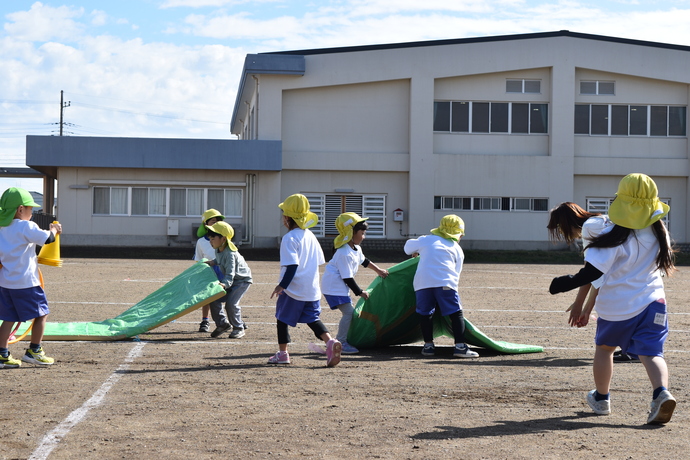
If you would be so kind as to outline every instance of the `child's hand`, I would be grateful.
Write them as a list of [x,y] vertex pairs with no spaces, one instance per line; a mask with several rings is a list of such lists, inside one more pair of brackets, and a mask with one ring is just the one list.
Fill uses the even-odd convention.
[[276,298],[277,296],[282,294],[284,290],[283,286],[277,285],[272,293],[270,298],[272,299],[275,295]]
[[57,235],[61,234],[62,232],[62,228],[61,224],[57,223],[52,223],[50,224],[49,225],[49,230]]
[[385,270],[379,270],[378,275],[382,278],[386,278],[389,274],[389,272],[388,271],[384,269]]
[[362,291],[361,295],[359,296],[366,300],[370,299],[369,298],[369,295],[367,291]]
[[207,260],[203,261],[203,262],[212,267],[213,265],[214,267],[215,263],[213,260]]

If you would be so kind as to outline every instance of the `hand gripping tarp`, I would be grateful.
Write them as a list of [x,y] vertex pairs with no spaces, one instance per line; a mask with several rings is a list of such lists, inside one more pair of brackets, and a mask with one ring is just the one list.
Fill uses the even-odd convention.
[[[224,296],[226,291],[219,285],[217,275],[207,264],[199,262],[194,264],[176,277],[132,307],[116,317],[99,322],[47,323],[44,334],[44,340],[119,340],[131,337],[161,326]],[[28,326],[23,325],[18,334]]]
[[[358,348],[371,348],[391,345],[415,343],[423,341],[419,321],[419,317],[415,311],[416,301],[413,286],[413,279],[418,263],[418,258],[413,258],[389,268],[389,276],[385,279],[378,277],[368,286],[369,300],[360,299],[356,306],[354,316],[348,334],[348,342]],[[528,353],[543,352],[543,347],[492,340],[465,319],[465,339],[468,344],[494,350],[503,353]],[[433,316],[434,337],[444,336],[453,337],[451,325],[449,318],[440,316],[438,309]]]

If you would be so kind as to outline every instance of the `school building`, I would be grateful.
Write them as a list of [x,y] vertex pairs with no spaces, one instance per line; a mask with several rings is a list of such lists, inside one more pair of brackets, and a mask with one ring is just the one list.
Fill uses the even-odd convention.
[[146,139],[127,138],[27,136],[27,165],[58,181],[58,218],[67,230],[61,239],[65,245],[177,246],[190,244],[204,208],[218,208],[238,231],[237,241],[252,247],[276,247],[284,230],[277,205],[291,193],[306,194],[321,222],[312,231],[325,240],[337,234],[333,222],[338,213],[352,210],[370,219],[366,243],[374,247],[400,248],[405,238],[428,233],[445,214],[456,213],[464,219],[467,231],[462,246],[471,249],[552,249],[546,230],[549,209],[563,201],[574,201],[591,210],[606,212],[622,176],[632,172],[644,172],[655,179],[662,199],[672,206],[667,221],[674,240],[688,243],[689,157],[687,109],[690,98],[690,47],[562,31],[542,33],[253,54],[246,57],[230,127],[239,140]]

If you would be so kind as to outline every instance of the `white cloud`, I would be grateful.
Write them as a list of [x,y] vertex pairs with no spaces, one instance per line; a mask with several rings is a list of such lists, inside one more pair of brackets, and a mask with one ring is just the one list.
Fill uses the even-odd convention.
[[99,10],[95,10],[91,12],[91,24],[95,26],[102,26],[106,24],[108,20],[108,16],[106,12]]
[[73,19],[80,18],[84,12],[83,8],[74,9],[64,6],[55,8],[36,2],[31,7],[29,11],[21,11],[8,14],[7,18],[13,22],[4,24],[5,31],[10,35],[18,39],[32,41],[65,40],[69,41],[74,40],[83,32],[84,27]]

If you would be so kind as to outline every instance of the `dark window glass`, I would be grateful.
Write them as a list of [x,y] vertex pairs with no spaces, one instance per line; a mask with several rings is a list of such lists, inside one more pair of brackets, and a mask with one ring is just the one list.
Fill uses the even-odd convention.
[[452,102],[452,127],[451,131],[456,132],[469,132],[469,103],[465,102]]
[[508,103],[492,103],[490,107],[491,109],[491,132],[508,133]]
[[433,131],[450,131],[450,102],[438,102],[434,101],[434,122]]
[[506,92],[518,93],[522,93],[522,80],[507,80],[506,83]]
[[590,105],[575,105],[575,134],[589,134],[589,113]]
[[548,133],[548,108],[547,104],[530,104],[530,133]]
[[506,211],[510,211],[510,204],[511,200],[510,197],[502,197],[501,200],[501,210]]
[[472,132],[489,133],[489,103],[479,102],[474,102],[472,105]]
[[686,131],[687,121],[686,117],[687,107],[669,107],[669,136],[686,136]]
[[630,126],[629,135],[647,135],[647,106],[630,106]]
[[612,118],[611,123],[611,135],[619,135],[628,136],[628,105],[613,105],[611,108],[611,114]]
[[583,81],[581,82],[580,83],[580,93],[583,94],[596,94],[596,82],[594,81]]
[[591,135],[608,135],[608,105],[591,105]]
[[651,106],[650,136],[667,136],[667,127],[668,123],[667,116],[667,106]]
[[471,204],[471,198],[467,197],[463,197],[462,200],[462,209],[466,210],[470,210],[472,209]]
[[599,82],[598,90],[598,94],[603,95],[614,95],[614,89],[615,87],[614,82]]
[[437,209],[442,209],[441,205],[442,201],[442,197],[438,196],[435,196],[434,199],[434,209],[439,210]]
[[511,133],[529,133],[529,104],[525,103],[513,103],[511,109],[512,113],[511,124]]
[[540,93],[540,80],[525,80],[525,85],[524,92],[527,93]]
[[548,199],[541,199],[535,198],[533,201],[533,211],[548,211]]
[[93,214],[110,214],[110,187],[94,187]]
[[148,215],[148,193],[149,193],[147,188],[132,188],[132,210],[131,214],[136,215],[143,216]]

